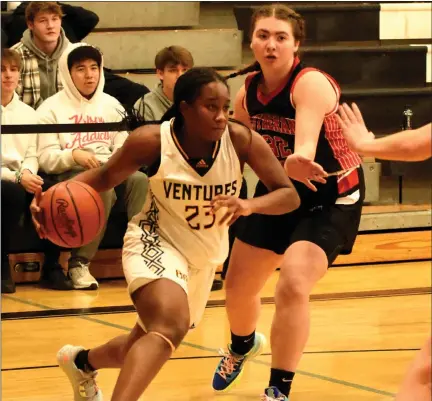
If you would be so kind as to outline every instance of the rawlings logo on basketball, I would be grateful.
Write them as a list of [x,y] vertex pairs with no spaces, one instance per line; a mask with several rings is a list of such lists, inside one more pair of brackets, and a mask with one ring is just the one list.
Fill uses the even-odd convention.
[[100,232],[105,224],[104,211],[104,205],[98,193],[91,187],[81,182],[71,181],[64,181],[53,186],[46,191],[42,197],[40,204],[43,214],[42,224],[48,240],[62,247],[69,248],[78,248],[91,242]]
[[56,199],[58,218],[58,227],[61,228],[65,229],[65,234],[69,235],[69,236],[74,238],[77,237],[77,234],[73,227],[75,220],[69,218],[67,211],[69,204],[65,199]]

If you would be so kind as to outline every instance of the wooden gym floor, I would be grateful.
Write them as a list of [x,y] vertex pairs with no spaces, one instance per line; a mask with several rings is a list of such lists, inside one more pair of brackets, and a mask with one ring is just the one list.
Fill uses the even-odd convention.
[[[402,377],[415,353],[430,333],[431,321],[431,264],[430,231],[409,232],[411,233],[377,234],[360,236],[352,256],[340,257],[338,266],[331,268],[326,276],[316,287],[311,298],[311,336],[297,374],[290,401],[389,401],[393,399]],[[124,280],[103,280],[99,291],[85,291],[59,292],[43,289],[33,284],[19,285],[16,294],[2,295],[2,401],[73,401],[73,395],[68,381],[57,366],[55,356],[58,349],[68,343],[91,348],[127,331],[134,325],[136,317],[127,294]],[[209,400],[232,401],[257,401],[269,378],[270,350],[247,366],[241,383],[228,394],[216,395],[211,388],[213,372],[219,360],[218,350],[229,342],[229,332],[224,307],[225,292],[221,290],[212,293],[204,318],[200,326],[191,332],[143,396],[141,400],[204,401]],[[274,309],[273,292],[278,273],[276,272],[263,291],[263,304],[258,329],[268,336]],[[118,374],[117,370],[106,370],[99,373],[98,382],[104,393],[105,400],[109,400]]]

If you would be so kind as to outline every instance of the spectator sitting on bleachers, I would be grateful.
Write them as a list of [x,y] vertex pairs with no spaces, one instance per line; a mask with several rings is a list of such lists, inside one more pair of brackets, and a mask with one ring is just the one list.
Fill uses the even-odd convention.
[[[96,27],[99,21],[99,17],[93,12],[82,7],[65,3],[57,2],[52,2],[58,4],[61,8],[63,15],[61,21],[61,25],[68,40],[72,43],[80,42],[82,40]],[[30,3],[27,1],[21,3],[13,12],[12,14],[5,23],[4,29],[8,34],[8,45],[11,47],[20,41],[24,32],[28,27],[28,22],[26,18],[26,10]]]
[[[60,59],[59,64],[60,76],[64,89],[48,99],[38,108],[39,122],[43,124],[114,122],[122,120],[125,112],[120,103],[114,98],[104,92],[103,55],[94,47],[81,42],[69,46]],[[55,174],[54,181],[59,182],[69,179],[86,169],[96,168],[104,164],[123,144],[128,134],[124,132],[76,132],[72,133],[49,134],[39,135],[38,144],[39,161],[41,170],[48,174]],[[69,274],[75,289],[98,289],[98,283],[89,271],[89,264],[96,253],[104,234],[104,230],[93,242],[78,249],[73,249],[69,261]],[[143,208],[147,190],[147,176],[141,172],[136,172],[123,183],[125,187],[125,201],[129,220]],[[100,194],[104,204],[106,221],[116,200],[116,194],[114,189]]]
[[58,92],[62,87],[58,74],[58,60],[70,43],[61,27],[61,21],[63,14],[60,6],[54,2],[31,2],[26,9],[26,17],[28,28],[24,33],[21,41],[11,48],[15,50],[20,54],[22,62],[22,66],[19,84],[16,91],[23,102],[36,109],[44,100]]
[[174,88],[176,82],[179,77],[188,70],[193,67],[194,61],[191,53],[186,49],[180,46],[171,46],[165,48],[158,52],[155,58],[155,64],[157,76],[161,81],[154,90],[146,94],[135,103],[135,109],[140,117],[144,118],[145,121],[159,121],[165,113],[172,105]]
[[[35,191],[41,188],[43,181],[37,174],[38,170],[38,163],[36,150],[37,142],[37,134],[2,134],[1,143],[1,207],[2,228],[1,243],[1,293],[15,293],[15,285],[12,279],[9,265],[8,254],[13,233],[21,218],[27,212]],[[37,124],[37,114],[31,107],[20,101],[15,91],[18,84],[21,65],[21,58],[14,50],[2,49],[1,61],[2,73],[2,95],[1,124]],[[63,290],[72,289],[70,281],[66,279],[60,266],[54,263],[45,263],[42,269],[42,281],[48,284],[48,287]],[[49,261],[47,254],[44,260]],[[43,241],[46,246],[47,241]]]
[[[99,21],[98,15],[93,12],[82,7],[70,4],[58,2],[57,4],[61,7],[64,15],[61,21],[61,25],[64,31],[66,38],[72,43],[76,43],[81,41],[90,34],[97,25]],[[108,69],[104,67],[105,83],[104,92],[114,97],[129,111],[132,109],[136,101],[150,91],[145,85],[137,83],[113,73]],[[4,29],[8,35],[8,43],[12,46],[16,44],[21,38],[28,25],[26,17],[26,8],[32,3],[28,2],[22,2],[20,6],[16,9],[6,23]]]

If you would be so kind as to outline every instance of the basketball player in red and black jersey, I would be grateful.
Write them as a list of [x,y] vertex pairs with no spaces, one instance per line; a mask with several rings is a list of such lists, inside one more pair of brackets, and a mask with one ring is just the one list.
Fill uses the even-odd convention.
[[[265,337],[255,331],[260,309],[260,291],[277,267],[281,269],[275,295],[276,310],[271,329],[272,358],[270,380],[262,399],[266,401],[287,401],[296,369],[309,336],[309,296],[314,286],[340,253],[350,253],[358,231],[364,194],[364,184],[360,157],[349,149],[335,115],[338,108],[340,89],[335,80],[324,72],[304,66],[297,54],[300,44],[304,37],[304,19],[286,6],[278,4],[260,7],[252,17],[252,48],[257,63],[234,75],[255,71],[247,78],[236,98],[234,117],[261,134],[293,180],[301,199],[301,207],[292,213],[275,217],[256,214],[247,217],[233,247],[226,282],[226,304],[232,340],[214,375],[213,386],[216,391],[226,391],[237,380],[246,361],[258,355],[263,349]],[[313,176],[303,163],[312,160],[321,165],[328,174],[326,179]],[[268,192],[262,182],[257,183],[255,197]]]

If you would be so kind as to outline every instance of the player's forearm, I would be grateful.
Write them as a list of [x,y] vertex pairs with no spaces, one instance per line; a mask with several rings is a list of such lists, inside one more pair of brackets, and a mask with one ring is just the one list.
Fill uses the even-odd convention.
[[296,145],[294,154],[298,154],[308,159],[313,161],[315,158],[316,154],[317,144],[313,142],[309,142],[298,146]]
[[377,158],[390,160],[413,161],[420,161],[431,157],[431,124],[415,130],[404,131],[378,139],[359,143],[356,150],[363,156],[373,156]]
[[76,181],[82,182],[90,186],[98,192],[103,192],[107,191],[115,186],[111,184],[104,171],[105,171],[104,166],[99,167],[91,169],[79,174],[71,180]]
[[372,140],[371,141],[362,143],[358,145],[357,150],[358,153],[363,156],[369,156],[387,160],[409,160],[409,152],[405,143],[399,144],[395,142],[384,141],[380,140],[385,138],[380,139]]
[[290,188],[286,187],[275,190],[265,195],[247,200],[252,211],[252,213],[256,213],[270,215],[279,215],[291,212],[300,206],[300,198],[295,188],[291,187]]

